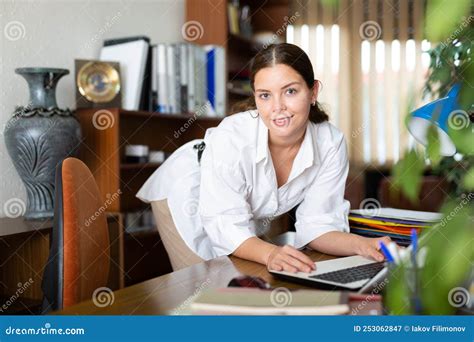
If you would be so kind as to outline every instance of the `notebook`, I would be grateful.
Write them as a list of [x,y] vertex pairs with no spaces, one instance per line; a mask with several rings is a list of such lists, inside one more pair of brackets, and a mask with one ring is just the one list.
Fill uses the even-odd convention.
[[285,288],[279,288],[266,290],[253,288],[234,288],[228,287],[208,290],[202,293],[191,303],[190,307],[192,314],[199,315],[301,315],[337,315],[349,313],[348,296],[348,292],[334,291],[300,290],[290,291]]

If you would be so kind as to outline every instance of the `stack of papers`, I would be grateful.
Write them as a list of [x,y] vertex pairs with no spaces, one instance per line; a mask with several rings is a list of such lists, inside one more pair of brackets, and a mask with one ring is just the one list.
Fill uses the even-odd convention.
[[438,213],[388,208],[378,208],[376,209],[350,210],[349,219],[350,229],[351,233],[357,234],[368,237],[375,237],[388,236],[396,243],[403,246],[407,246],[411,243],[410,238],[411,229],[416,229],[419,235],[424,229],[428,229],[441,220],[442,214]]

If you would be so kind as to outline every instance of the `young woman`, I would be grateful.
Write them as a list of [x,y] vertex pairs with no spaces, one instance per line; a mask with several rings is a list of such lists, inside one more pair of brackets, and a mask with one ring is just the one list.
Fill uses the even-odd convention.
[[[272,45],[258,53],[253,60],[250,79],[254,95],[249,104],[250,109],[227,117],[216,127],[208,130],[203,140],[195,140],[180,147],[144,184],[137,196],[145,202],[151,202],[158,228],[175,270],[203,260],[231,254],[267,265],[269,269],[308,272],[314,269],[314,263],[299,249],[304,246],[329,254],[343,256],[358,254],[381,261],[384,257],[379,251],[379,241],[389,242],[389,238],[367,238],[349,233],[347,217],[350,205],[343,197],[349,166],[345,141],[342,133],[328,122],[328,118],[317,102],[319,83],[315,80],[311,63],[304,51],[292,44]],[[297,205],[296,216],[296,240],[294,246],[276,246],[259,238],[266,233],[262,223],[289,211]]]

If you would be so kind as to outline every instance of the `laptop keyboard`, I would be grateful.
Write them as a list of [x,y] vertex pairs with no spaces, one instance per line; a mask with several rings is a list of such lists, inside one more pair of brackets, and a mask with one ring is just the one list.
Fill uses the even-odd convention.
[[333,282],[345,284],[365,279],[369,279],[373,277],[385,267],[383,262],[375,262],[377,263],[372,263],[349,268],[343,269],[336,271],[324,273],[316,275],[310,276],[308,277],[315,279],[320,279]]

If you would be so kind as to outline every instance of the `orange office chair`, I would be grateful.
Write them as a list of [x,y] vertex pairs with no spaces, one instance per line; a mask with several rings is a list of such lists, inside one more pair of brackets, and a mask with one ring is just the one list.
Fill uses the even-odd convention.
[[64,308],[85,300],[91,300],[95,290],[100,287],[106,286],[109,272],[109,237],[104,204],[101,198],[98,187],[91,172],[83,162],[75,158],[67,158],[56,167],[55,190],[55,203],[54,224],[52,234],[50,253],[43,277],[42,286],[44,295],[42,309],[43,313]]

